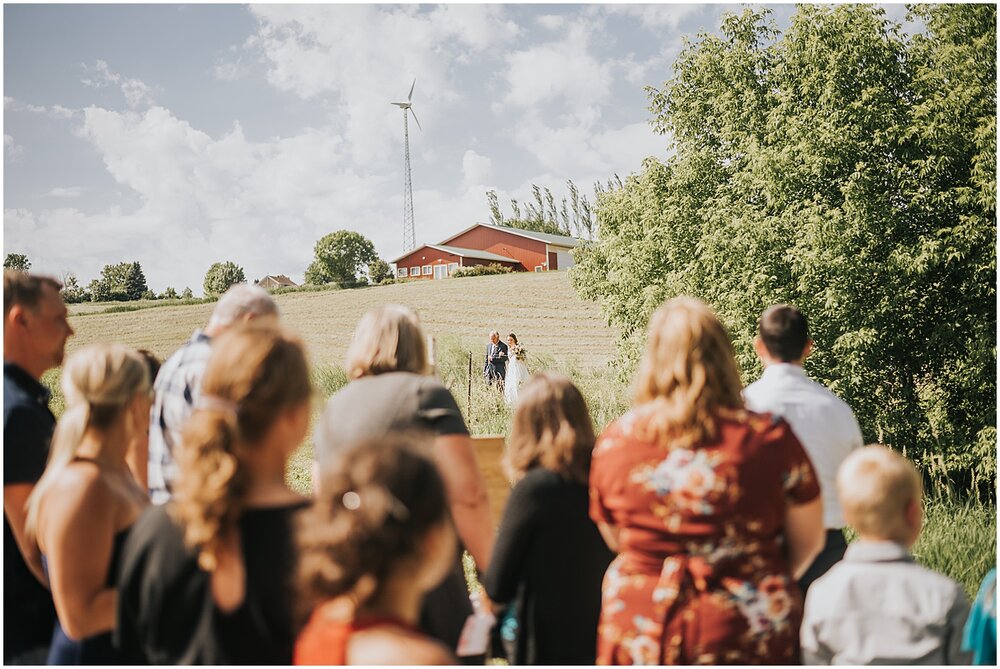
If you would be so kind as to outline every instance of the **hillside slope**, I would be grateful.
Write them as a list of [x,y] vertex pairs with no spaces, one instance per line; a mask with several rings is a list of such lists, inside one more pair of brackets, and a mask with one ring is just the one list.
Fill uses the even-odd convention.
[[[400,303],[418,311],[426,331],[438,338],[456,338],[477,356],[486,344],[488,331],[497,328],[505,339],[508,332],[515,332],[529,351],[543,352],[587,368],[603,367],[615,352],[615,334],[606,323],[597,305],[580,299],[571,286],[567,272],[549,272],[413,282],[352,290],[276,295],[284,323],[304,337],[314,363],[341,364],[356,323],[366,311],[381,304]],[[171,354],[196,328],[205,326],[214,304],[151,308],[132,312],[70,316],[76,335],[69,340],[69,352],[87,344],[102,341],[117,341],[139,348],[148,348],[162,358]]]

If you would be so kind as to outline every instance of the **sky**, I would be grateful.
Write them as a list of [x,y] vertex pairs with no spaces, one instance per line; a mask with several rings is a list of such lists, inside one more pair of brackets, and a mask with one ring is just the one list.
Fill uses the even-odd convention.
[[[542,5],[174,5],[5,5],[3,14],[4,252],[26,253],[35,271],[62,276],[70,271],[85,286],[108,263],[139,261],[152,291],[190,287],[199,295],[207,267],[220,260],[237,262],[250,280],[281,273],[300,283],[319,237],[344,228],[371,238],[381,258],[391,261],[403,253],[403,131],[401,110],[388,103],[404,99],[414,79],[413,106],[423,130],[409,123],[416,243],[433,243],[490,217],[485,191],[495,188],[505,215],[511,216],[510,199],[530,200],[532,184],[550,188],[560,201],[570,178],[592,199],[593,182],[639,171],[644,157],[667,157],[670,139],[652,132],[645,88],[669,79],[684,36],[717,31],[722,15],[740,5]],[[789,5],[772,5],[773,17],[781,28],[795,9]]]

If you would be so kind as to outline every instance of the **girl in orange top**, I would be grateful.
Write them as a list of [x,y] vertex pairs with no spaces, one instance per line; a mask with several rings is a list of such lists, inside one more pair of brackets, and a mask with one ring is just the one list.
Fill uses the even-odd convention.
[[399,436],[355,446],[342,456],[337,467],[326,473],[313,508],[303,515],[297,537],[299,549],[298,590],[308,622],[297,639],[293,662],[298,665],[331,665],[456,664],[455,656],[438,641],[423,634],[416,626],[424,595],[442,581],[452,565],[457,545],[442,480],[434,464],[407,440]]

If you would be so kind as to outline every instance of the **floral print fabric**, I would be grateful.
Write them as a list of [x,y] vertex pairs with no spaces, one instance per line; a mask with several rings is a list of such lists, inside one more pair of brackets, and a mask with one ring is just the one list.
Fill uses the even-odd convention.
[[783,524],[787,506],[813,501],[819,494],[818,479],[804,450],[784,420],[744,411],[725,412],[718,416],[719,438],[693,448],[666,448],[644,437],[647,411],[639,407],[609,426],[597,441],[591,471],[591,516],[595,521],[619,528],[620,554],[606,572],[598,637],[597,664],[691,664],[752,663],[785,664],[799,662],[798,632],[802,613],[801,593],[790,575],[783,544]]

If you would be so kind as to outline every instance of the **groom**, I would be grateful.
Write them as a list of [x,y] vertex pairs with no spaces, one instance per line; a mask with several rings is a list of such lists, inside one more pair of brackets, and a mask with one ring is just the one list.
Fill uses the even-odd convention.
[[485,365],[483,373],[489,384],[490,385],[496,384],[502,392],[506,373],[506,362],[508,358],[508,349],[507,345],[500,341],[499,333],[495,330],[489,333],[490,341],[487,347]]

